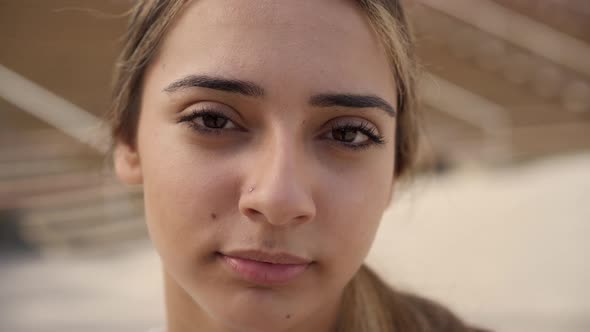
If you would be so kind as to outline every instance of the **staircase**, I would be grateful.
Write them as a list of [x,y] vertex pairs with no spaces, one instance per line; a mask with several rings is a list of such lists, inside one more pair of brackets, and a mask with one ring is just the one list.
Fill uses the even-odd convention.
[[88,254],[119,250],[124,247],[133,245],[147,238],[142,211],[142,194],[139,189],[126,187],[117,181],[108,167],[104,156],[54,130],[47,129],[33,132],[3,132],[0,136],[0,247],[14,249],[38,251],[42,254]]

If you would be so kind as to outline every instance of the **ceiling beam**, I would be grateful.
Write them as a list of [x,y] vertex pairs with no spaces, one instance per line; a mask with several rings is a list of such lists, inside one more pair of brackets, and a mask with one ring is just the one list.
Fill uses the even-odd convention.
[[107,152],[108,146],[107,133],[102,121],[94,115],[86,111],[39,85],[0,64],[0,97],[20,108],[22,110],[36,117],[81,142],[86,144],[103,153]]
[[427,104],[448,114],[455,118],[468,123],[478,128],[487,133],[492,133],[504,130],[510,126],[510,118],[507,111],[500,105],[493,102],[432,73],[427,73],[420,86],[419,91],[423,99]]
[[502,106],[457,85],[443,78],[431,73],[428,73],[422,80],[419,90],[422,101],[433,108],[443,112],[457,119],[476,127],[483,131],[486,135],[487,142],[484,148],[486,154],[490,160],[496,160],[500,161],[509,160],[512,154],[511,147],[511,121],[507,110]]
[[555,63],[563,66],[590,77],[590,45],[521,14],[517,13],[489,0],[455,0],[451,1],[431,0],[417,0],[422,4],[460,20],[492,35],[528,50]]

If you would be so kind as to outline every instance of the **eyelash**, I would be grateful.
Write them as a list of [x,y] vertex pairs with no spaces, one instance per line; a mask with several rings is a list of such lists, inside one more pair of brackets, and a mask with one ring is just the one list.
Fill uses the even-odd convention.
[[[193,129],[204,134],[211,134],[218,135],[222,134],[223,129],[209,128],[201,125],[194,122],[194,120],[200,117],[209,116],[218,117],[226,119],[229,121],[231,121],[226,115],[221,112],[211,109],[205,108],[200,110],[196,110],[191,113],[180,118],[178,122],[181,123],[186,123]],[[235,125],[240,129],[242,128]]]
[[362,123],[349,122],[333,124],[330,129],[331,131],[338,130],[349,131],[347,130],[360,132],[368,137],[368,141],[364,143],[358,144],[353,144],[340,141],[336,141],[348,148],[355,150],[366,149],[373,145],[381,145],[385,144],[384,137],[378,134],[376,128],[371,126],[367,121],[360,122]]
[[[335,141],[349,149],[356,150],[360,150],[368,148],[373,145],[382,145],[386,143],[383,136],[378,134],[376,128],[371,126],[366,120],[360,123],[361,124],[353,122],[336,123],[331,126],[330,130],[355,131],[362,133],[368,137],[368,142],[357,144],[346,143],[346,142],[335,140]],[[201,133],[211,135],[220,135],[224,131],[229,129],[223,129],[209,128],[201,125],[194,122],[195,119],[206,116],[220,117],[231,121],[228,117],[221,112],[211,109],[204,108],[206,109],[196,110],[191,113],[180,118],[178,122],[181,123],[186,123],[193,129]],[[235,124],[238,130],[243,130],[242,128]]]

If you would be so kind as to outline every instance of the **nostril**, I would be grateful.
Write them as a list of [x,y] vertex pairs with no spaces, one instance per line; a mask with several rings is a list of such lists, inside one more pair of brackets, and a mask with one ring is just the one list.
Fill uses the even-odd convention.
[[251,216],[257,216],[262,214],[262,213],[255,209],[251,208],[246,208],[245,211],[246,215]]
[[296,217],[295,220],[301,222],[301,221],[305,221],[311,218],[309,217],[311,216],[306,215],[303,215]]

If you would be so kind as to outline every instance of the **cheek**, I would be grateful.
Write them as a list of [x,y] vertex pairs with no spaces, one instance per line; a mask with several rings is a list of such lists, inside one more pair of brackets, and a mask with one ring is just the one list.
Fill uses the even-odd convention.
[[326,182],[322,184],[324,192],[321,196],[321,203],[324,207],[325,215],[320,216],[318,225],[324,237],[320,243],[328,257],[334,261],[333,268],[338,269],[337,273],[351,276],[364,260],[372,244],[383,213],[387,203],[393,175],[393,160],[385,157],[379,162],[368,164],[364,167],[351,169],[339,174],[329,170],[323,175]]
[[156,139],[150,139],[150,147],[140,151],[144,181],[144,191],[147,223],[150,234],[165,264],[175,265],[179,268],[194,266],[186,261],[196,262],[206,260],[220,241],[223,233],[221,220],[229,213],[237,208],[238,183],[231,168],[234,163],[226,161],[218,161],[210,155],[196,151],[194,146],[187,144],[181,145],[172,133],[168,135],[161,135]]

